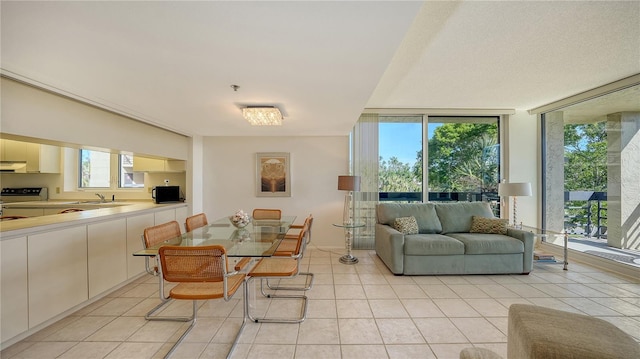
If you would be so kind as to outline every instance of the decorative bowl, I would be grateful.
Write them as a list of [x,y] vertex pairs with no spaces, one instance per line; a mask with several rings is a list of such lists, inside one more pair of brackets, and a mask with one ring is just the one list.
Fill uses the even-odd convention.
[[251,222],[247,221],[235,221],[231,215],[229,218],[233,226],[240,229],[245,227]]
[[251,221],[250,217],[247,213],[242,210],[238,210],[235,214],[229,217],[230,222],[237,228],[243,228],[247,226]]

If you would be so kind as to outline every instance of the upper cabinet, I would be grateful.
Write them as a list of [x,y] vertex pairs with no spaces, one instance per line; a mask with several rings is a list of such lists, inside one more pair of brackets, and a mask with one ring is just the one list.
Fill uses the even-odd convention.
[[60,173],[61,155],[60,147],[34,143],[2,139],[0,142],[0,158],[2,161],[15,162],[26,162],[26,173]]
[[27,173],[60,173],[60,164],[61,152],[60,147],[42,144],[28,143],[27,146]]
[[18,141],[8,140],[0,140],[0,160],[5,161],[26,162],[27,143]]
[[185,172],[186,170],[185,161],[179,160],[167,160],[157,159],[142,157],[135,156],[133,163],[133,172]]

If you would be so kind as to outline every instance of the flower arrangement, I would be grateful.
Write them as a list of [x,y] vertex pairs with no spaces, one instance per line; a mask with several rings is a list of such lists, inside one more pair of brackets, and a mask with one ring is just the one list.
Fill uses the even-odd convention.
[[250,223],[250,217],[247,213],[240,209],[233,215],[229,217],[229,219],[234,226],[238,228],[242,228],[246,226]]

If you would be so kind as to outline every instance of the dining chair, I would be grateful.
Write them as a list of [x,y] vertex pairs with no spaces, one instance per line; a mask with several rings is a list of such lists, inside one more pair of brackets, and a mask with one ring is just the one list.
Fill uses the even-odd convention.
[[[164,285],[161,286],[161,293],[166,299],[183,300],[192,300],[192,312],[190,317],[156,317],[152,319],[165,320],[190,321],[190,325],[168,352],[164,358],[168,358],[196,324],[198,308],[197,304],[198,300],[218,299],[223,298],[225,302],[230,300],[245,281],[246,274],[235,271],[228,272],[229,264],[225,248],[220,245],[211,245],[209,246],[163,246],[159,248],[160,273],[163,280],[170,283],[177,283],[165,297]],[[227,356],[230,357],[246,324],[247,316],[243,314],[242,323]]]
[[62,210],[57,213],[59,214],[70,213],[84,211],[84,209],[78,208],[69,208]]
[[[297,238],[300,232],[296,234],[287,234],[278,246],[273,256],[291,256],[294,254],[297,247]],[[310,272],[299,272],[297,276],[305,276],[304,286],[277,286],[271,285],[268,279],[265,280],[267,287],[272,290],[298,290],[307,291],[311,289],[313,284],[314,274]],[[311,231],[313,220],[313,216],[310,214],[305,220],[302,225],[292,225],[290,228],[298,229],[306,232],[303,239],[305,242],[302,250],[305,250],[311,239]]]
[[[181,230],[177,221],[171,221],[158,225],[145,228],[142,237],[143,245],[144,249],[151,247],[168,240],[174,238],[181,236]],[[147,273],[154,275],[158,275],[158,268],[157,263],[152,269],[149,261],[149,257],[145,255],[145,266]]]
[[280,220],[281,218],[281,210],[279,209],[254,209],[252,213],[252,218],[255,220]]
[[[144,249],[154,246],[171,239],[181,236],[181,230],[177,221],[171,221],[158,225],[145,228],[142,237],[143,245]],[[163,285],[163,280],[160,275],[158,260],[159,262],[158,256],[153,258],[156,262],[152,269],[149,256],[145,256],[145,268],[147,273],[155,276],[159,276],[160,297],[161,301],[157,306],[153,308],[145,315],[145,319],[150,320],[163,320],[161,319],[155,319],[152,315],[170,301],[169,299],[165,298],[162,291]]]
[[[276,250],[276,254],[281,255],[290,255],[293,251],[295,249],[298,233],[287,233],[279,245]],[[312,213],[305,219],[302,225],[297,224],[293,224],[289,227],[290,229],[299,230],[306,228],[306,242],[308,246],[311,240],[311,230],[313,219]]]
[[245,313],[250,320],[257,323],[261,322],[274,323],[302,323],[306,318],[308,300],[306,295],[286,295],[274,293],[266,293],[263,284],[264,280],[271,279],[276,279],[293,278],[299,274],[300,264],[304,252],[306,233],[306,229],[303,228],[299,233],[297,239],[297,247],[295,251],[291,256],[285,257],[276,257],[276,256],[261,258],[247,274],[247,279],[245,289],[245,298],[248,298],[248,288],[250,283],[256,279],[260,279],[260,292],[265,298],[284,299],[301,299],[302,303],[299,317],[295,318],[270,318],[266,317],[258,318],[252,315],[247,301],[245,301]]
[[199,213],[186,218],[185,223],[185,229],[188,233],[189,232],[197,228],[203,227],[208,225],[206,214],[202,213]]

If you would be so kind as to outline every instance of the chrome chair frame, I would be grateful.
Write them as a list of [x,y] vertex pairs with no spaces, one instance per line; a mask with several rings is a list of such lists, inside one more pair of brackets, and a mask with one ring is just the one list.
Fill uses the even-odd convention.
[[[167,353],[164,358],[169,358],[178,346],[194,327],[197,320],[197,303],[198,299],[192,299],[192,314],[188,317],[151,317],[145,316],[145,319],[150,320],[179,321],[191,322],[189,326]],[[221,257],[224,264],[222,267],[223,271],[223,299],[228,302],[233,296],[235,292],[229,295],[228,290],[228,278],[241,274],[237,269],[228,273],[228,258],[223,247],[218,245],[207,246],[198,247],[199,250],[206,250],[209,248],[220,248],[223,253]],[[167,302],[171,299],[171,294],[165,296],[164,291],[163,262],[161,257],[164,250],[184,250],[190,247],[181,247],[165,246],[160,249],[158,256],[160,260],[159,270],[161,279],[160,281],[161,295],[165,300],[163,304]],[[243,298],[243,316],[241,325],[237,333],[233,343],[226,357],[230,358],[236,347],[239,339],[245,327],[247,321],[246,304],[246,295]],[[247,292],[246,275],[242,280],[243,292]]]
[[[260,292],[265,298],[282,299],[301,299],[302,303],[299,317],[295,318],[268,318],[266,317],[258,318],[252,315],[249,306],[248,300],[245,300],[245,307],[244,311],[246,315],[252,322],[259,323],[302,323],[307,317],[308,299],[306,295],[287,295],[266,293],[263,284],[264,280],[271,278],[283,279],[295,277],[300,274],[299,270],[300,262],[303,256],[306,243],[306,229],[303,228],[298,235],[298,239],[299,247],[295,254],[288,257],[272,257],[260,259],[256,265],[247,273],[247,277],[245,289],[245,299],[249,296],[248,288],[250,283],[256,279],[260,279]],[[281,261],[283,260],[291,260],[295,261],[295,269],[290,272],[275,273],[277,272],[258,273],[257,271],[261,269],[261,264],[269,263],[267,261]]]
[[[299,272],[298,276],[302,275],[305,276],[305,281],[304,286],[300,287],[292,286],[274,286],[269,283],[269,279],[265,279],[266,285],[270,290],[278,290],[301,291],[307,291],[311,289],[313,285],[314,274],[310,272]],[[306,231],[305,242],[303,249],[304,250],[311,240],[311,231],[313,220],[313,216],[309,215],[305,220],[304,224],[290,227]],[[264,295],[264,291],[261,284],[261,290]],[[286,235],[284,239],[287,239]]]

